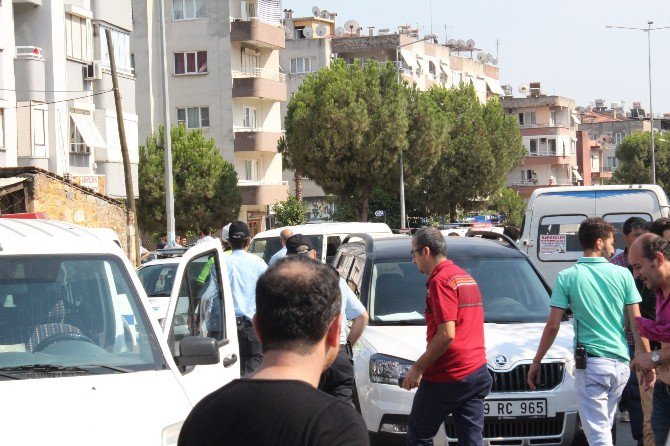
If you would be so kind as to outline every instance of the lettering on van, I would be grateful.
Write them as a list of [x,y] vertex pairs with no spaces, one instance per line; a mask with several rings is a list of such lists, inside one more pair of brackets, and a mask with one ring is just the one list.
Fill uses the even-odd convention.
[[567,235],[540,235],[539,246],[541,254],[566,253]]

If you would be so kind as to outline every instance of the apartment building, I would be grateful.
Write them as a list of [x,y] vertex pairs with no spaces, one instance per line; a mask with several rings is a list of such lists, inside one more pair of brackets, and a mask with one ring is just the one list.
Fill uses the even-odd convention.
[[111,29],[122,99],[123,118],[132,167],[135,191],[137,191],[138,136],[135,109],[135,79],[132,68],[129,41],[132,25],[130,0],[110,2],[85,0],[16,0],[0,2],[0,166],[32,166],[47,170],[77,183],[113,197],[126,197],[123,168],[105,30]]
[[579,170],[577,160],[577,126],[580,120],[575,111],[575,101],[566,97],[542,95],[540,83],[531,83],[527,91],[528,96],[519,98],[505,97],[500,102],[509,115],[513,115],[518,121],[523,142],[528,153],[508,175],[506,184],[526,199],[537,187],[575,185],[582,184],[584,180]]
[[[451,40],[445,44],[437,44],[432,37],[426,40],[419,38],[417,31],[403,25],[393,34],[387,29],[381,29],[376,32],[374,27],[368,27],[365,31],[355,20],[349,20],[341,24],[337,24],[337,14],[314,7],[311,16],[293,17],[293,10],[285,10],[284,24],[286,35],[286,48],[280,54],[280,65],[286,73],[289,97],[297,90],[308,75],[329,64],[333,58],[343,58],[349,62],[374,60],[380,63],[393,62],[405,80],[423,90],[428,89],[434,85],[441,85],[450,88],[457,86],[462,82],[473,84],[478,97],[482,103],[492,97],[498,97],[504,94],[499,82],[499,70],[491,56],[476,48],[473,41]],[[307,206],[309,220],[330,220],[334,211],[333,202],[314,181],[303,178],[303,200]],[[283,173],[284,180],[289,182],[291,193],[295,193],[294,172],[286,169]],[[282,121],[286,114],[286,103],[282,107]]]
[[[288,184],[282,180],[282,161],[276,146],[282,133],[280,104],[286,100],[287,92],[285,74],[280,70],[279,52],[285,45],[285,32],[281,24],[281,0],[164,0],[167,48],[170,121],[173,125],[182,124],[191,129],[201,129],[205,135],[215,140],[223,158],[234,164],[242,192],[242,206],[239,219],[247,222],[253,234],[266,228],[272,204],[287,198]],[[142,140],[156,132],[163,121],[163,96],[160,15],[159,0],[132,0],[135,29],[131,44],[138,81],[137,105],[140,123],[139,132]]]

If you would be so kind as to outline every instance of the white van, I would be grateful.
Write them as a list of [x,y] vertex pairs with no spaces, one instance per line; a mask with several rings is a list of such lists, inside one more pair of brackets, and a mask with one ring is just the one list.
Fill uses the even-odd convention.
[[353,233],[366,233],[375,238],[392,236],[392,232],[388,225],[384,223],[354,222],[339,222],[335,223],[328,223],[308,224],[282,227],[260,232],[253,237],[249,252],[259,256],[267,263],[273,255],[282,248],[279,236],[281,231],[288,228],[292,230],[294,234],[300,234],[307,235],[311,240],[317,252],[317,258],[324,262],[331,263],[344,237]]
[[218,278],[227,278],[219,242],[204,243],[186,253],[178,269],[163,328],[150,315],[150,305],[133,267],[116,243],[98,231],[63,222],[48,220],[24,220],[0,218],[0,393],[5,403],[0,409],[3,427],[0,436],[1,444],[35,444],[102,445],[133,444],[176,445],[181,424],[192,408],[202,397],[239,376],[238,345],[232,300],[228,283],[219,279],[225,337],[219,340],[203,336],[195,322],[197,307],[186,272],[189,264],[201,258],[214,259]]
[[622,250],[625,246],[621,235],[622,225],[629,217],[638,216],[651,222],[660,217],[667,217],[669,210],[668,198],[662,188],[656,185],[615,185],[613,186],[559,187],[539,188],[532,193],[527,206],[521,231],[520,247],[533,261],[541,271],[552,286],[559,271],[570,266],[581,257],[582,252],[577,233],[580,223],[588,217],[601,217],[617,228],[616,247]]

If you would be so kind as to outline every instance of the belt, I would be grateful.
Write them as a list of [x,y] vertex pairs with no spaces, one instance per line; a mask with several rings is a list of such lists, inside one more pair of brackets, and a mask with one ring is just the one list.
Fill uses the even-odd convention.
[[586,357],[589,358],[601,358],[604,356],[594,354],[587,351],[586,353]]

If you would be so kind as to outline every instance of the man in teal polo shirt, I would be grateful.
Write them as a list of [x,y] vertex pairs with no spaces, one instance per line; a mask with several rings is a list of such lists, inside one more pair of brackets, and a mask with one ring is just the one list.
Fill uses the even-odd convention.
[[[579,240],[584,256],[573,266],[559,273],[554,286],[550,304],[552,309],[528,375],[528,386],[534,390],[541,381],[540,362],[555,340],[565,311],[570,308],[573,313],[576,352],[582,347],[585,351],[585,367],[581,368],[577,357],[575,377],[578,396],[578,407],[581,423],[590,446],[613,445],[611,431],[618,402],[629,377],[630,371],[628,363],[630,359],[624,329],[624,311],[628,312],[631,322],[640,315],[638,304],[641,300],[630,271],[610,263],[608,259],[614,254],[614,228],[601,218],[588,218],[581,223],[578,233]],[[630,323],[635,339],[639,340],[636,324]]]

